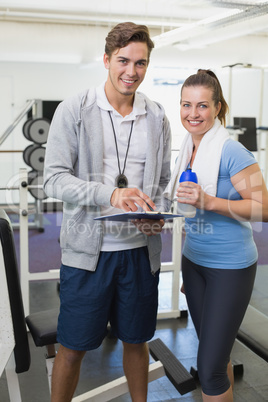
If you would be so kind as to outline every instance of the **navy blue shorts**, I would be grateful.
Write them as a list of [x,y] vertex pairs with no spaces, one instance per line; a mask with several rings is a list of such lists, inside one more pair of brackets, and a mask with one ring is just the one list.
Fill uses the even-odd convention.
[[95,349],[100,346],[107,333],[107,324],[110,323],[114,335],[124,342],[131,343],[142,343],[151,339],[154,335],[156,324],[158,301],[159,270],[154,276],[151,271],[147,247],[143,247],[130,250],[100,253],[97,269],[93,272],[62,265],[60,276],[60,297],[61,303],[58,324],[58,342],[64,346],[73,350],[80,350],[84,351]]

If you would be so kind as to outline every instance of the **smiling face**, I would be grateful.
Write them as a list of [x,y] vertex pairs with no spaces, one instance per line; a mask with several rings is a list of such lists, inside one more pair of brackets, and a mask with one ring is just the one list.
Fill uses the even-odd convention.
[[186,130],[192,134],[193,138],[203,137],[205,133],[211,129],[215,122],[215,118],[218,114],[220,110],[221,106],[220,101],[216,106],[212,98],[213,94],[212,89],[202,86],[190,86],[182,88],[181,101],[181,106],[180,111],[181,121]]
[[146,43],[140,42],[130,42],[128,45],[113,52],[110,59],[107,54],[104,54],[104,62],[105,68],[109,70],[109,72],[105,87],[106,94],[109,101],[113,99],[120,99],[121,97],[128,96],[133,97],[137,89],[144,79],[148,65],[148,48]]

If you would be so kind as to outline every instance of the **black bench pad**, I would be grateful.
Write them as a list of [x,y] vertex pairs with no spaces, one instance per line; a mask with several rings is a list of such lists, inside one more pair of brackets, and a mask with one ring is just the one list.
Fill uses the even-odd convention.
[[26,322],[33,338],[34,342],[36,346],[44,346],[54,344],[58,342],[56,338],[57,334],[57,324],[59,312],[59,308],[54,308],[56,309],[52,309],[36,313],[31,314],[26,317]]
[[175,356],[168,348],[160,339],[153,340],[148,343],[150,353],[154,359],[154,360],[158,361],[159,360],[163,365],[166,375],[171,382],[179,392],[182,396],[183,395],[195,389],[196,389],[196,384],[192,376],[185,368]]

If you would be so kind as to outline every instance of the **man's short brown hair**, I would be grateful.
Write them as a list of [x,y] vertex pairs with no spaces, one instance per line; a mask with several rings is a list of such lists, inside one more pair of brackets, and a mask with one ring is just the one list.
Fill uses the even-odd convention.
[[142,42],[147,44],[148,50],[148,63],[150,56],[151,52],[154,47],[154,43],[150,38],[148,27],[144,25],[138,25],[132,22],[123,22],[125,23],[120,23],[115,26],[108,34],[106,38],[105,52],[108,56],[110,58],[113,52],[117,49],[123,48],[127,46],[131,42]]

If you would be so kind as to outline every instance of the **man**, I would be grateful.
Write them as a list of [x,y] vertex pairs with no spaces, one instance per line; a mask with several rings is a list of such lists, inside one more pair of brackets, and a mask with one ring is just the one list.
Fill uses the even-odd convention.
[[100,346],[106,334],[108,321],[114,333],[123,343],[123,365],[132,400],[136,402],[146,402],[149,356],[146,342],[153,337],[156,325],[161,244],[160,234],[164,221],[141,220],[127,223],[111,222],[104,223],[93,219],[98,216],[123,212],[164,208],[162,193],[170,178],[170,127],[162,107],[136,91],[145,77],[153,44],[147,27],[128,22],[119,24],[111,30],[106,39],[104,65],[108,72],[107,81],[95,89],[88,90],[61,103],[56,111],[52,122],[47,145],[44,178],[44,187],[48,196],[63,200],[64,208],[61,236],[62,262],[60,284],[61,305],[58,326],[58,339],[60,346],[55,361],[52,379],[52,402],[67,402],[71,400],[78,382],[81,362],[85,353]]

